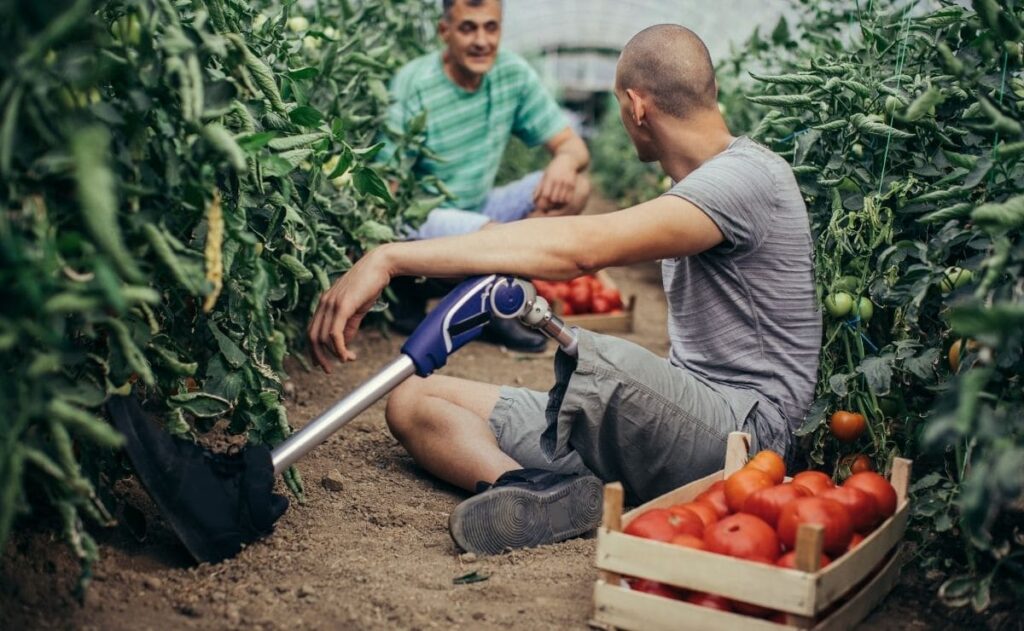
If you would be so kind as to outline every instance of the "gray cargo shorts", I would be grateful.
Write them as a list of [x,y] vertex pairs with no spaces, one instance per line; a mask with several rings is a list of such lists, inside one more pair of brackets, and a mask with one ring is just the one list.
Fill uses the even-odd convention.
[[621,481],[631,502],[643,502],[723,468],[728,433],[741,430],[752,435],[752,450],[773,449],[788,459],[791,441],[786,419],[778,409],[749,390],[710,383],[631,342],[579,329],[578,358],[558,352],[554,361],[556,383],[548,393],[504,386],[488,420],[500,448],[523,466],[544,468],[564,473],[592,473],[607,482]]

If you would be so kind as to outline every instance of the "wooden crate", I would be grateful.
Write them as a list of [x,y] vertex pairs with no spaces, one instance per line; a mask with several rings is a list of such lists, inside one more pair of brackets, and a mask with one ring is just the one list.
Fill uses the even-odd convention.
[[[562,315],[564,304],[559,300],[555,300],[552,309],[567,325],[576,326],[591,331],[605,333],[631,333],[634,329],[634,310],[636,302],[636,296],[632,294],[628,296],[622,294],[623,306],[622,313],[614,314],[583,314],[566,316]],[[621,290],[611,278],[605,270],[600,270],[595,275],[604,286]]]
[[[801,526],[796,545],[798,566],[811,571],[790,570],[623,534],[622,527],[644,511],[690,501],[717,481],[742,468],[748,457],[749,435],[736,432],[729,435],[725,469],[666,494],[627,513],[622,514],[623,488],[618,482],[606,486],[603,525],[598,531],[597,562],[599,577],[595,584],[592,626],[603,629],[656,630],[682,629],[721,630],[848,629],[867,616],[891,589],[897,579],[902,560],[901,542],[909,519],[908,487],[911,461],[899,458],[893,462],[891,481],[898,495],[897,511],[871,533],[858,547],[821,569],[816,569],[822,552],[823,534],[820,526]],[[706,592],[786,612],[787,624],[713,609],[628,589],[622,582],[622,576],[643,578],[695,591]],[[840,606],[835,606],[842,597],[848,599]]]

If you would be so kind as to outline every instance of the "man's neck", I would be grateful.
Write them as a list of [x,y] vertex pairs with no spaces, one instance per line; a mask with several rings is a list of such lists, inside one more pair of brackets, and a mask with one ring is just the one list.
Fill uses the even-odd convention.
[[660,163],[665,173],[677,182],[684,178],[708,160],[725,150],[734,139],[718,111],[699,114],[689,120],[667,119],[656,135],[663,140]]
[[443,68],[446,75],[455,85],[469,92],[475,92],[480,86],[484,76],[468,72],[464,69],[454,64],[449,53],[446,49],[442,54]]

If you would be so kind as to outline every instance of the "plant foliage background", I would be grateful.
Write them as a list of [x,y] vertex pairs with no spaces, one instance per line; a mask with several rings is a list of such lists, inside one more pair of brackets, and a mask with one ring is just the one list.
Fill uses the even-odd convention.
[[[0,409],[0,546],[19,514],[55,515],[83,566],[83,587],[97,550],[82,521],[111,522],[103,491],[120,469],[112,454],[121,439],[102,418],[106,398],[135,391],[175,434],[196,435],[223,418],[250,442],[276,444],[290,432],[282,398],[283,359],[300,340],[317,295],[368,248],[393,238],[404,222],[416,222],[441,199],[425,196],[425,183],[412,180],[405,160],[415,159],[422,119],[397,141],[409,149],[387,164],[374,164],[388,99],[385,82],[404,61],[423,52],[432,35],[434,4],[419,0],[339,1],[303,8],[292,2],[217,0],[64,0],[42,3],[25,0],[0,5],[0,204]],[[301,496],[300,479],[289,471],[287,483]],[[400,182],[394,197],[384,180]]]

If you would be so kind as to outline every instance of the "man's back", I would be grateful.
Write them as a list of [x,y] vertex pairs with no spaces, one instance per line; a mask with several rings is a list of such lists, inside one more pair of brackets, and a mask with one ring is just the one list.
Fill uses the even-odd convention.
[[470,92],[454,84],[444,71],[441,53],[430,53],[413,60],[399,71],[392,84],[392,93],[396,101],[389,112],[389,125],[397,131],[403,129],[410,119],[423,111],[427,112],[426,145],[435,156],[422,158],[415,167],[419,174],[437,176],[456,198],[452,206],[469,210],[480,208],[492,186],[509,136],[514,134],[530,146],[541,144],[568,125],[565,117],[551,97],[543,88],[535,72],[523,59],[511,52],[500,51],[493,67],[484,77],[478,89]]
[[792,426],[801,420],[813,399],[821,337],[821,319],[814,292],[813,249],[805,204],[788,164],[772,152],[743,136],[676,185],[670,193],[687,199],[702,209],[718,225],[726,241],[699,255],[663,262],[663,276],[669,303],[670,361],[712,382],[751,392],[777,406]]

